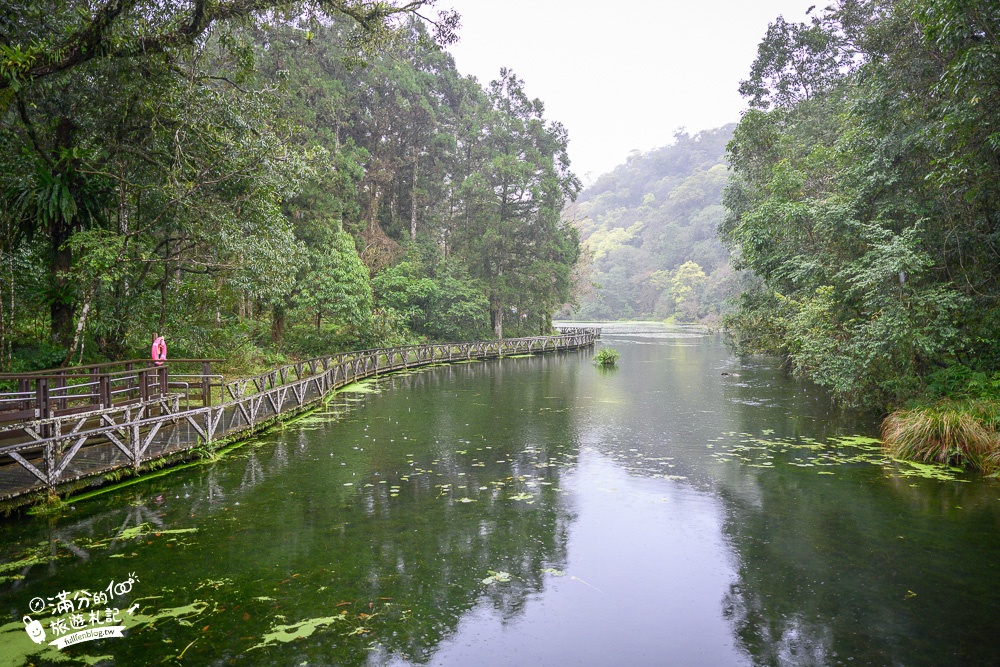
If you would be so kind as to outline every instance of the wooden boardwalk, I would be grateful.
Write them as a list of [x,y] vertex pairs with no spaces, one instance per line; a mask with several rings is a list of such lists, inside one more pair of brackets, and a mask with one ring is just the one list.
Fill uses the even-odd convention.
[[[335,390],[356,381],[394,371],[440,363],[577,349],[592,346],[600,334],[600,329],[563,329],[560,335],[458,343],[434,344],[364,350],[324,356],[288,365],[258,376],[227,382],[212,382],[222,378],[210,374],[209,360],[171,361],[169,365],[191,363],[204,364],[201,373],[172,373],[168,365],[133,370],[134,380],[119,390],[124,399],[116,405],[108,380],[93,379],[105,369],[87,369],[91,381],[77,383],[82,389],[72,396],[66,388],[73,383],[62,381],[63,392],[55,398],[41,388],[58,376],[47,371],[31,376],[39,388],[32,394],[20,381],[16,397],[22,418],[0,424],[0,499],[9,505],[28,504],[44,494],[67,492],[104,483],[104,475],[120,469],[136,473],[158,461],[183,458],[196,448],[213,449],[220,440],[248,435],[269,421],[305,410]],[[212,406],[211,386],[223,389],[223,402]],[[200,406],[192,407],[189,386],[197,387]],[[103,374],[115,377],[131,377],[116,370]],[[177,387],[185,389],[184,394],[169,391]]]

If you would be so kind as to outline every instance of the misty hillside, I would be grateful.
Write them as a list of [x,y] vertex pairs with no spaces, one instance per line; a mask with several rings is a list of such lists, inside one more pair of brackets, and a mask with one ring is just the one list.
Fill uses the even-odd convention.
[[720,199],[728,176],[724,150],[736,125],[730,125],[692,135],[679,131],[673,144],[644,153],[634,152],[625,163],[599,178],[566,213],[578,228],[585,253],[581,294],[575,316],[587,319],[614,319],[638,317],[674,318],[678,322],[713,321],[717,318],[731,273],[727,253],[715,234],[724,214]]

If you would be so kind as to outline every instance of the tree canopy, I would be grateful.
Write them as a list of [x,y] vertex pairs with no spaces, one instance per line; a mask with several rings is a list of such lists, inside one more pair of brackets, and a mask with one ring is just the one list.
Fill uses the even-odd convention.
[[152,332],[165,333],[176,356],[228,356],[235,367],[279,357],[433,337],[462,338],[549,331],[552,311],[569,298],[569,274],[578,254],[576,233],[558,213],[580,188],[566,158],[567,131],[544,117],[544,105],[525,94],[522,81],[505,69],[488,89],[457,71],[444,46],[454,39],[459,17],[452,12],[432,13],[431,2],[369,2],[360,0],[189,2],[113,0],[84,4],[49,1],[6,3],[0,25],[0,364],[9,370],[127,357],[144,349]]
[[[582,193],[577,204],[565,213],[579,228],[587,263],[578,279],[579,300],[578,317],[601,319],[644,317],[672,318],[684,322],[718,322],[725,296],[735,287],[726,249],[720,243],[716,230],[723,218],[722,191],[729,177],[724,151],[735,127],[731,125],[691,135],[682,130],[675,134],[675,143],[646,153],[633,152],[625,164],[602,176]],[[700,272],[696,287],[688,280]]]
[[737,351],[784,354],[796,372],[827,386],[848,403],[883,407],[927,391],[942,376],[962,368],[991,376],[1000,370],[998,308],[1000,204],[1000,38],[1000,10],[994,2],[853,0],[830,7],[800,25],[777,20],[762,41],[749,79],[741,87],[752,103],[737,128],[728,152],[734,174],[724,196],[728,212],[721,230],[741,269],[751,272],[754,279],[727,323]]

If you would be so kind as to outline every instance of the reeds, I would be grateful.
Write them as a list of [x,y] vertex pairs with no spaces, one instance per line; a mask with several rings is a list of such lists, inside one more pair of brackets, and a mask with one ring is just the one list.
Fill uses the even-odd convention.
[[881,430],[884,449],[894,458],[958,464],[966,463],[980,470],[988,472],[1000,466],[1000,406],[997,402],[984,400],[954,401],[945,400],[933,404],[894,411],[882,423]]

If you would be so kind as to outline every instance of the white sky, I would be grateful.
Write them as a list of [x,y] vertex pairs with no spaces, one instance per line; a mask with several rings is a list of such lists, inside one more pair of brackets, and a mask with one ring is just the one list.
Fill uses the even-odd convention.
[[525,83],[527,95],[544,100],[547,119],[560,121],[569,129],[572,169],[587,183],[623,162],[633,148],[645,151],[671,143],[675,131],[682,126],[690,133],[738,121],[745,104],[738,92],[739,80],[746,78],[768,24],[780,14],[790,21],[805,21],[805,11],[816,0],[620,0],[616,2],[583,0],[437,0],[437,9],[455,8],[463,17],[459,43],[449,48],[461,73],[476,76],[484,85],[497,76],[501,65],[511,68]]

